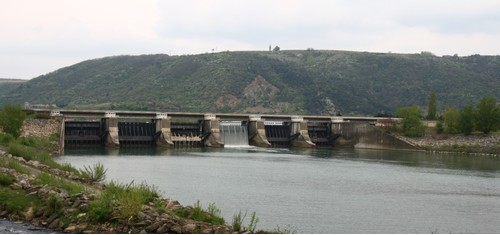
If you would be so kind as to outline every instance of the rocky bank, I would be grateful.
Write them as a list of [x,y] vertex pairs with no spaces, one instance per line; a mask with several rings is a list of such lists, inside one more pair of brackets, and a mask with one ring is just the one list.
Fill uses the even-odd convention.
[[[44,201],[48,201],[54,198],[63,203],[63,209],[55,213],[48,205],[37,208],[31,207],[24,211],[10,212],[0,207],[0,218],[5,217],[12,221],[26,222],[36,226],[41,226],[67,233],[232,233],[232,227],[225,225],[218,225],[182,218],[175,215],[175,211],[180,210],[189,211],[194,208],[187,206],[183,206],[175,200],[158,198],[153,202],[143,205],[139,214],[140,220],[124,222],[113,220],[103,223],[93,223],[88,220],[86,210],[91,202],[97,198],[102,188],[107,187],[103,184],[90,183],[83,179],[68,172],[51,168],[36,161],[29,161],[4,153],[0,157],[17,161],[32,170],[30,174],[24,174],[8,168],[0,167],[0,172],[14,177],[16,181],[8,186],[13,190],[23,190],[30,195],[36,196]],[[57,176],[68,181],[84,183],[89,190],[72,195],[63,189],[47,185],[37,185],[33,183],[38,172],[46,172]]]

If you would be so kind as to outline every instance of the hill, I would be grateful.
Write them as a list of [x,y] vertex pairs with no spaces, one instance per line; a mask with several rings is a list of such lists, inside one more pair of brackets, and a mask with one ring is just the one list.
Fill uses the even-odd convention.
[[258,52],[225,52],[208,54],[177,56],[161,55],[117,56],[85,61],[35,78],[0,96],[0,103],[48,103],[68,108],[86,108],[199,112],[285,113],[294,114],[366,114],[371,115],[381,112],[394,112],[398,107],[412,105],[426,106],[429,93],[435,89],[439,107],[451,106],[460,107],[466,104],[471,104],[486,95],[500,96],[500,56],[484,56],[476,55],[465,57],[449,56],[438,57],[426,52],[419,54],[404,54],[307,50],[301,51]]
[[[20,84],[27,82],[27,80],[16,79],[0,78],[0,96],[8,94],[11,94],[11,91],[20,86]],[[0,102],[1,104],[1,100]]]

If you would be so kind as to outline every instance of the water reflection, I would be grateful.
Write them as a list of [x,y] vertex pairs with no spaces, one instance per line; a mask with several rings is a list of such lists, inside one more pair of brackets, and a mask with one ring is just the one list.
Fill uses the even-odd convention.
[[489,156],[466,155],[460,154],[443,154],[423,152],[378,150],[367,150],[344,148],[337,149],[333,148],[262,148],[247,146],[246,147],[224,148],[192,148],[186,149],[174,148],[170,149],[158,148],[122,148],[118,149],[100,148],[65,149],[65,155],[70,156],[78,156],[82,155],[89,156],[100,156],[104,155],[109,156],[180,156],[190,154],[203,153],[203,156],[209,156],[223,153],[228,154],[240,155],[248,153],[284,154],[306,156],[322,159],[339,159],[357,161],[375,162],[385,164],[391,164],[412,167],[439,168],[489,172],[500,172],[500,158]]

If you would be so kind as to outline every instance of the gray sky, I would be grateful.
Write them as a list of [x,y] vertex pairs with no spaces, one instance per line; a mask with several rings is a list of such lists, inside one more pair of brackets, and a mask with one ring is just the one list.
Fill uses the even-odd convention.
[[278,45],[283,50],[312,48],[317,49],[404,53],[418,53],[422,51],[429,51],[437,55],[500,55],[500,1],[496,0],[260,0],[70,0],[0,0],[0,78],[15,78],[28,79],[89,59],[115,55],[130,55],[163,53],[172,55],[195,54],[210,52],[245,50],[268,50],[269,45]]

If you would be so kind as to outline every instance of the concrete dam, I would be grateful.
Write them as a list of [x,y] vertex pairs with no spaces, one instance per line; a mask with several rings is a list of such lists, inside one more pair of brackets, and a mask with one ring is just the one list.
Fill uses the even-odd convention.
[[67,110],[33,109],[36,113],[61,120],[60,144],[62,148],[99,147],[117,148],[134,147],[186,148],[193,147],[219,147],[239,145],[248,145],[260,147],[301,147],[305,148],[318,147],[348,146],[363,148],[388,149],[415,149],[417,148],[375,127],[377,123],[386,118],[370,117],[343,117],[325,116],[269,115],[233,114],[221,113],[215,114],[171,112],[171,113],[140,111]]

